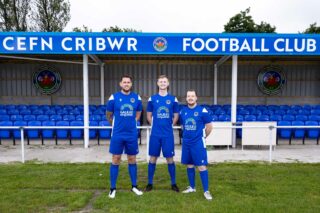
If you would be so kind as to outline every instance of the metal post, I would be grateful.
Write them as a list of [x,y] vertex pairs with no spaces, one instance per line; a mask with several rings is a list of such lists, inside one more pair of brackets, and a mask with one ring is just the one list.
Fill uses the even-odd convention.
[[25,157],[24,142],[24,132],[23,127],[20,127],[21,141],[21,162],[24,163],[25,163]]
[[104,65],[106,64],[102,63],[100,66],[100,89],[101,99],[101,103],[99,104],[104,105],[105,103],[105,99],[104,101],[105,96],[104,91],[105,91],[104,84]]
[[83,89],[84,107],[84,148],[88,148],[89,144],[89,128],[88,130],[89,124],[89,97],[88,78],[88,55],[84,54],[83,57]]
[[[231,121],[234,125],[236,122],[237,102],[237,75],[238,57],[237,55],[233,55],[232,58],[232,88],[231,107]],[[236,129],[233,129],[232,132],[232,147],[235,148],[236,146]]]
[[272,163],[272,131],[274,127],[273,126],[269,126],[269,163]]
[[217,105],[217,91],[218,85],[217,87],[218,82],[217,78],[218,74],[218,68],[217,64],[214,64],[214,105]]
[[147,127],[146,129],[147,133],[146,131],[146,138],[147,136],[146,141],[146,161],[149,162],[149,137],[150,139],[149,127]]

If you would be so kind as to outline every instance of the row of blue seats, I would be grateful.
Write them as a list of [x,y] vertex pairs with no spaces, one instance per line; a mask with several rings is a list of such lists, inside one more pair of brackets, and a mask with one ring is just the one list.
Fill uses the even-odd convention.
[[[237,115],[237,122],[250,121],[284,121],[318,121],[319,123],[320,119],[320,115],[308,115],[310,116],[304,115],[288,115],[284,114],[286,115],[261,115],[257,116],[253,115]],[[211,115],[212,117],[212,121],[223,121],[228,122],[226,121],[231,121],[231,116],[229,115],[224,114],[220,115]]]
[[[13,109],[22,110],[38,110],[36,109],[45,110],[58,110],[62,109],[71,110],[77,110],[75,109],[82,110],[82,112],[84,108],[83,105],[11,105],[1,105],[0,103],[0,109],[13,110]],[[106,110],[106,106],[104,105],[89,105],[89,110],[93,111],[99,109]]]
[[[69,139],[71,144],[71,139],[79,139],[83,138],[83,129],[28,129],[24,131],[28,141],[28,145],[30,139],[41,139],[43,144],[43,139],[55,139],[57,145],[58,139]],[[0,126],[20,126],[18,127],[25,126],[82,126],[84,125],[83,121],[41,121],[14,121],[16,122],[8,121],[0,121]],[[111,136],[111,129],[89,129],[89,135],[90,139],[98,138],[98,145],[100,139],[109,139]],[[8,139],[13,138],[15,143],[15,139],[21,139],[21,133],[19,129],[0,129],[0,143],[2,139]],[[91,126],[110,126],[109,121],[90,121],[89,124]]]
[[[57,109],[59,110],[51,109],[47,110],[37,109],[33,110],[27,109],[18,110],[20,109],[8,109],[10,110],[4,109],[0,109],[0,115],[56,115],[54,114],[63,115],[68,115],[66,114],[75,115],[79,115],[84,114],[84,111],[82,110],[74,109],[70,110],[64,109]],[[95,110],[91,110],[90,109],[89,114],[101,115],[105,115],[106,114],[106,110],[102,109],[97,109]]]
[[307,128],[307,126],[316,126],[320,125],[320,122],[314,121],[279,121],[277,125],[280,126],[306,126],[306,128],[298,128],[300,129],[294,128],[288,128],[278,129],[278,134],[280,138],[289,139],[289,144],[291,144],[291,139],[293,138],[298,139],[302,139],[304,144],[305,137],[306,138],[317,139],[317,144],[319,144],[320,129],[314,128]]
[[[237,109],[256,110],[262,110],[260,111],[267,110],[274,110],[272,111],[279,110],[305,110],[320,109],[320,105],[308,105],[310,104],[302,105],[242,105],[238,104],[237,107]],[[214,110],[218,109],[222,109],[226,110],[231,109],[231,105],[202,105],[209,109]]]
[[[0,121],[23,121],[21,120],[28,121],[35,121],[33,120],[42,121],[49,121],[47,120],[54,121],[63,121],[61,120],[68,121],[82,121],[84,120],[84,116],[82,115],[70,115],[66,114],[68,115],[0,115]],[[101,121],[106,120],[106,116],[104,115],[89,115],[89,120],[92,121]]]

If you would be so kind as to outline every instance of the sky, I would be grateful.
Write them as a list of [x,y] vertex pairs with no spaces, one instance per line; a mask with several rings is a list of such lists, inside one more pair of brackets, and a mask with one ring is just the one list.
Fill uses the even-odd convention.
[[320,0],[161,0],[161,1],[147,0],[69,0],[71,5],[71,19],[64,31],[71,31],[75,27],[87,26],[94,32],[101,32],[102,29],[117,25],[121,28],[130,28],[144,32],[167,33],[220,33],[224,31],[224,26],[229,20],[233,16],[249,7],[251,8],[250,14],[256,23],[264,21],[276,27],[276,33],[296,33],[301,32],[308,28],[312,23],[317,22],[317,26],[320,26]]

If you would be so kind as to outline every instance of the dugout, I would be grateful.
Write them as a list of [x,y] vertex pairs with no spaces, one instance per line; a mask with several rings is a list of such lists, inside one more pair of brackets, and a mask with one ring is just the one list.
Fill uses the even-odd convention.
[[[266,105],[295,104],[320,104],[320,96],[319,84],[320,76],[320,39],[319,35],[287,34],[272,35],[264,34],[168,34],[132,33],[30,33],[1,33],[0,60],[0,104],[37,104],[42,105],[65,104],[104,104],[110,94],[118,90],[118,83],[121,75],[125,73],[131,74],[134,78],[134,90],[140,94],[145,103],[150,95],[156,92],[156,79],[159,74],[166,74],[171,80],[170,92],[178,97],[180,102],[184,102],[186,90],[192,88],[197,90],[199,97],[199,102],[203,104],[232,104],[232,121],[236,122],[236,104]],[[35,87],[32,77],[36,71],[45,66],[58,71],[61,76],[61,87],[54,94],[45,95]],[[276,66],[284,75],[284,83],[281,90],[276,95],[269,95],[264,93],[258,88],[257,79],[260,72],[268,66]],[[101,50],[99,45],[99,38],[110,45],[105,45],[105,49]],[[90,42],[97,44],[89,46]]]

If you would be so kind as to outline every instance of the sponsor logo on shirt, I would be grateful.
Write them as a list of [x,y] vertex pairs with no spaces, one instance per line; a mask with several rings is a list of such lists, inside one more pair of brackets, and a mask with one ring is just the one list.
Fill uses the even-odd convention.
[[185,122],[184,129],[188,131],[196,131],[197,127],[196,122],[194,118],[188,118]]
[[169,110],[167,107],[163,106],[162,106],[158,108],[157,113],[157,118],[162,119],[168,119],[170,117]]
[[120,111],[120,116],[125,117],[129,116],[133,116],[133,106],[130,104],[123,104],[122,106],[121,104]]

